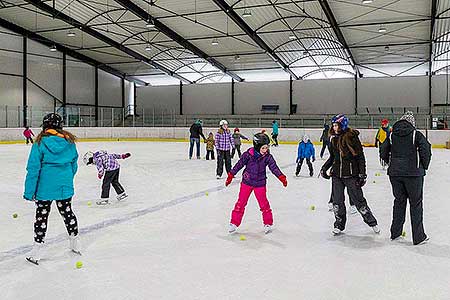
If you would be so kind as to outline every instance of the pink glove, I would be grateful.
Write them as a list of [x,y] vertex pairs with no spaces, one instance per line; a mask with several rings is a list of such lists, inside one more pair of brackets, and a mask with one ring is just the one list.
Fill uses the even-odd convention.
[[130,153],[126,153],[121,155],[122,159],[125,159],[131,156],[131,154]]

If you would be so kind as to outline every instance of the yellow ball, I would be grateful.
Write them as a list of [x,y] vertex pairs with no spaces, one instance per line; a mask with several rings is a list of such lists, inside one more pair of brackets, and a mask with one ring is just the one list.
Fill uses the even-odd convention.
[[406,236],[406,232],[404,230],[402,233],[402,237],[405,237]]
[[91,206],[92,204],[91,200],[90,202],[89,200],[87,203],[88,206]]
[[311,205],[310,208],[311,210],[315,210],[315,206],[313,205]]
[[208,196],[209,196],[209,192],[206,192],[205,195]]
[[12,216],[13,218],[17,218],[18,216],[17,212],[16,214],[15,212]]
[[243,235],[241,235],[240,238],[241,241],[245,241],[246,239],[247,238]]
[[77,269],[79,269],[83,267],[83,263],[81,261],[77,261],[75,265]]

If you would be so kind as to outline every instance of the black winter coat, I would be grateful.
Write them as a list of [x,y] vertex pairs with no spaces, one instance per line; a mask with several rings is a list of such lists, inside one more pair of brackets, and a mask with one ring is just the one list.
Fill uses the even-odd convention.
[[190,138],[200,138],[200,136],[204,139],[206,139],[204,135],[203,136],[202,127],[200,124],[194,123],[190,128]]
[[329,137],[328,137],[330,126],[326,125],[323,130],[322,134],[320,138],[320,142],[329,143]]
[[431,146],[423,134],[415,129],[412,124],[405,120],[400,120],[394,124],[390,139],[387,139],[380,147],[380,156],[385,162],[389,164],[388,173],[389,176],[424,176],[429,166],[431,159]]
[[[359,133],[357,130],[349,129],[341,135],[332,135],[330,139],[330,157],[325,163],[322,168],[325,171],[331,168],[331,176],[342,178],[356,177],[360,175],[366,175],[366,163],[362,145],[359,139]],[[339,150],[339,145],[342,145],[342,151]]]

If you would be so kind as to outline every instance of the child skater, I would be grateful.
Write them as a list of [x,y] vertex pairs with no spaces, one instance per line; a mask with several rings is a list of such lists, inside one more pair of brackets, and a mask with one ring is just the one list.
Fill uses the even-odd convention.
[[[385,119],[384,118],[381,122],[381,126],[377,132],[375,139],[375,147],[381,149],[381,146],[390,136],[392,131],[392,127],[389,124],[389,120]],[[383,170],[385,170],[387,164],[386,163],[382,158],[381,160],[381,150],[380,151],[380,163],[382,166]]]
[[119,182],[120,165],[117,159],[125,159],[131,156],[131,153],[119,154],[110,154],[103,150],[101,150],[94,153],[89,152],[84,155],[83,159],[86,165],[95,164],[97,168],[98,172],[98,178],[102,179],[103,176],[101,199],[95,203],[98,205],[104,205],[109,204],[109,196],[111,184],[115,190],[117,194],[117,200],[120,201],[124,199],[128,196],[122,186]]
[[241,223],[248,200],[253,191],[258,202],[263,219],[265,234],[271,232],[273,223],[273,217],[269,202],[266,193],[266,167],[269,167],[270,171],[282,182],[285,187],[287,186],[287,180],[285,175],[281,172],[269,150],[269,145],[270,141],[266,134],[258,133],[253,136],[253,143],[254,147],[247,150],[229,173],[225,185],[228,186],[232,181],[235,175],[245,166],[243,173],[239,196],[232,212],[229,228],[229,233],[235,233],[237,228]]
[[213,133],[211,132],[210,132],[207,139],[205,139],[206,147],[206,160],[210,160],[209,159],[211,156],[211,160],[215,160],[214,151],[215,142]]
[[38,265],[41,258],[41,250],[43,246],[47,229],[48,218],[50,213],[52,202],[56,202],[57,208],[64,221],[69,237],[69,247],[74,252],[80,254],[80,244],[79,240],[77,219],[72,210],[71,202],[74,191],[73,180],[78,168],[77,162],[78,158],[77,150],[75,144],[75,136],[69,132],[63,130],[62,126],[63,120],[58,114],[52,113],[45,116],[43,120],[42,131],[37,137],[29,155],[27,167],[27,173],[25,183],[24,199],[35,202],[36,208],[34,227],[34,243],[30,254],[25,258],[30,262]]
[[233,159],[236,151],[237,151],[239,159],[241,156],[241,139],[249,140],[248,138],[241,134],[239,128],[235,128],[232,136],[234,140],[234,144],[235,146],[232,151],[231,156],[232,160]]
[[296,161],[297,165],[295,176],[299,176],[300,171],[304,160],[305,158],[309,169],[309,174],[311,178],[314,174],[313,167],[311,161],[311,159],[313,163],[315,160],[315,149],[308,135],[304,135],[304,136],[298,147],[298,153]]
[[32,130],[27,126],[26,125],[24,132],[23,130],[23,134],[26,139],[26,144],[28,145],[30,141],[31,143],[32,144],[33,144],[33,140],[32,136],[34,136],[34,134]]

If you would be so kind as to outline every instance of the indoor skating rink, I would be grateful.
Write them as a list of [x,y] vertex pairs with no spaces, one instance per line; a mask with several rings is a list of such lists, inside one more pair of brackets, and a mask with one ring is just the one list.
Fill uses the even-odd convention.
[[[324,161],[319,159],[314,164],[315,176],[310,178],[305,164],[299,178],[294,177],[297,145],[282,145],[270,149],[289,182],[287,189],[269,172],[268,195],[274,214],[274,231],[264,235],[261,217],[255,198],[251,196],[243,222],[236,235],[227,234],[230,214],[237,197],[240,179],[239,175],[228,188],[224,187],[225,175],[220,181],[215,178],[215,161],[188,160],[188,144],[171,142],[108,142],[92,143],[82,142],[77,145],[80,155],[73,209],[78,217],[83,251],[82,258],[70,252],[64,225],[54,205],[50,216],[45,251],[39,267],[31,264],[24,259],[33,242],[34,204],[22,199],[26,162],[30,147],[23,145],[0,145],[0,287],[1,299],[270,299],[361,299],[366,300],[409,299],[450,299],[450,150],[433,149],[432,163],[425,181],[424,206],[424,225],[430,240],[428,244],[412,247],[409,216],[405,224],[406,238],[402,243],[388,240],[393,198],[388,178],[379,165],[377,148],[365,148],[368,170],[368,184],[363,188],[369,204],[378,220],[382,233],[376,236],[358,215],[349,215],[345,235],[334,237],[331,233],[334,216],[327,208],[330,191],[330,181],[316,177]],[[133,157],[121,162],[121,181],[129,195],[127,201],[98,207],[95,202],[99,196],[101,181],[97,179],[95,167],[83,165],[81,157],[85,152],[101,149],[119,153],[130,152]],[[78,270],[75,266],[76,261],[82,261],[83,267]],[[202,144],[202,157],[206,153]]]

